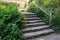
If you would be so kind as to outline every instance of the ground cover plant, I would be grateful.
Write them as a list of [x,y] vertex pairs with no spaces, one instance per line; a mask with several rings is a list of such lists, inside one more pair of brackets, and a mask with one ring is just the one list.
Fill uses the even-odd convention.
[[16,5],[17,4],[9,3],[2,3],[1,1],[0,6],[0,40],[24,40],[23,34],[21,30],[23,24],[24,25],[23,23],[22,25],[22,21],[25,21],[25,19],[24,15],[20,12],[19,13]]

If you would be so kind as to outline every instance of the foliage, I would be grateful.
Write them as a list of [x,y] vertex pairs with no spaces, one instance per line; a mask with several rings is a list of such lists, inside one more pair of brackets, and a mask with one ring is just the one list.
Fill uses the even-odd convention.
[[56,32],[60,31],[60,14],[59,13],[55,13],[55,15],[53,19],[52,20],[52,30],[53,28]]
[[21,30],[22,29],[18,27],[22,27],[22,23],[21,25],[22,21],[25,21],[25,19],[24,15],[20,12],[18,12],[16,4],[10,3],[0,3],[0,40],[23,40],[24,38],[23,39],[23,34]]
[[48,0],[50,1],[47,0],[46,2],[46,0],[42,3],[44,3],[44,5],[41,4],[43,9],[48,12],[52,11],[52,29],[54,29],[56,31],[60,31],[60,1],[58,0]]
[[30,6],[30,10],[28,10],[34,13],[36,13],[36,7],[32,6]]
[[[38,14],[38,17],[39,15],[42,19],[48,23],[49,20],[49,16],[45,15],[44,13],[41,9],[37,8],[35,4],[37,4],[39,7],[43,9],[47,12],[48,12],[48,15],[51,10],[52,14],[52,25],[51,23],[52,29],[54,29],[56,31],[60,31],[60,0],[32,0],[32,2],[31,0],[29,4],[31,4],[29,5],[33,7],[30,7],[30,11]],[[32,5],[33,5],[34,6],[32,6]],[[37,9],[38,9],[38,10],[37,11]]]

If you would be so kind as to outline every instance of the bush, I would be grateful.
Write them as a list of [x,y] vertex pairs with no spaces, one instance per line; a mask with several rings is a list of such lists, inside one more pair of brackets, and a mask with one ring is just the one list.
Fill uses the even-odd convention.
[[[21,25],[22,21],[25,21],[25,16],[20,12],[18,12],[16,4],[10,3],[0,3],[0,40],[23,40],[24,38],[23,39],[23,34],[21,30],[22,24]],[[23,25],[24,25],[24,24],[23,23]]]
[[52,29],[54,29],[56,31],[60,31],[60,14],[59,13],[55,13],[55,15],[53,16],[55,16],[52,20]]
[[[60,9],[56,8],[52,8],[52,25],[51,23],[52,26],[52,30],[53,28],[56,32],[60,31]],[[50,6],[49,8],[44,8],[44,10],[48,12],[51,10]],[[48,10],[49,11],[47,11],[47,10]]]
[[[47,3],[47,1],[44,1],[44,2],[42,1],[45,5],[42,4],[40,4],[40,7],[43,8],[45,11],[49,13],[52,10],[52,23],[51,23],[52,29],[54,29],[55,31],[60,31],[60,7],[59,7],[60,5],[58,3],[59,3],[59,0],[55,2],[55,1],[53,1],[51,0],[50,2],[48,1],[48,4],[45,4],[45,3]],[[43,19],[46,23],[49,23],[49,16],[46,15],[42,10],[38,8],[38,11],[37,11],[37,7],[34,4],[32,8],[30,6],[31,12],[33,12],[36,13],[38,16],[40,16],[41,19]],[[50,6],[49,4],[51,4]],[[57,5],[54,5],[57,4]],[[36,2],[35,3],[36,4]],[[33,8],[33,7],[35,7]],[[52,2],[51,1],[52,1]],[[32,2],[31,2],[32,3]],[[31,6],[31,5],[30,5]],[[53,6],[52,6],[53,5]]]
[[34,4],[33,7],[30,3],[29,10],[31,12],[36,13],[37,8],[36,7]]

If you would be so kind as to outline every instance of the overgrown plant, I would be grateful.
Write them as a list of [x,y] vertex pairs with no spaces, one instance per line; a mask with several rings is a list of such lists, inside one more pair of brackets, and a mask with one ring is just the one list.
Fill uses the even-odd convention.
[[[22,21],[25,21],[25,17],[20,11],[19,13],[16,5],[17,4],[9,3],[0,3],[0,40],[24,40],[22,31],[21,30],[22,25]],[[23,23],[23,25],[24,25],[24,24]]]
[[[37,8],[35,4],[37,4],[40,8],[43,8],[46,12],[48,12],[48,15],[50,11],[52,12],[52,23],[51,23],[51,26],[52,26],[51,28],[54,29],[55,31],[60,31],[60,4],[59,3],[60,3],[60,1],[59,0],[56,1],[56,0],[50,0],[48,1],[48,0],[31,0],[29,1],[30,6],[32,6],[32,7],[30,7],[30,11],[33,12],[39,15],[38,16],[40,16],[40,18],[42,18],[44,21],[48,23],[49,22],[49,16],[45,15],[44,12],[40,9],[38,7]],[[32,6],[33,5],[33,6]],[[38,9],[38,10],[37,10]]]

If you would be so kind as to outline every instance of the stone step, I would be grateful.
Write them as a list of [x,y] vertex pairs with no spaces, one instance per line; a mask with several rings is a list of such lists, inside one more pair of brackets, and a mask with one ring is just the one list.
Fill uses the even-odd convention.
[[35,17],[33,18],[26,18],[27,21],[32,20],[40,20],[40,18],[39,17]]
[[26,19],[26,21],[31,21],[40,20],[42,19]]
[[44,22],[38,22],[40,23],[35,23],[25,24],[28,25],[32,25],[43,24],[47,24]]
[[41,19],[38,17],[33,17],[35,18],[31,17],[33,18],[25,18],[28,19]]
[[21,12],[24,14],[34,14],[36,13],[28,12]]
[[47,25],[43,25],[45,26],[39,26],[35,27],[27,28],[22,29],[22,30],[24,33],[31,32],[32,32],[45,29],[50,27]]
[[38,31],[34,32],[26,33],[24,35],[25,38],[34,38],[35,37],[44,35],[54,32],[52,29],[47,29],[45,30]]
[[24,21],[27,23],[32,23],[43,22],[43,20],[32,20],[28,21]]
[[28,16],[30,15],[26,15],[26,18],[32,18],[36,17],[41,18],[36,15],[35,16],[33,15]]
[[25,20],[26,24],[27,27],[23,29],[22,30],[24,34],[23,34],[25,38],[33,38],[39,36],[48,34],[54,32],[54,30],[50,29],[49,25],[48,25],[42,20],[40,20],[42,19],[35,14],[35,13],[28,12],[24,12],[22,13],[26,15],[26,22]]
[[25,12],[24,14],[30,15],[30,14],[34,15],[36,13],[32,13],[26,12],[28,13]]
[[30,17],[31,16],[32,17],[36,17],[38,15],[27,15],[25,16]]
[[48,25],[44,22],[41,22],[37,23],[30,23],[28,24],[27,22],[26,26],[29,27],[35,27],[44,25]]

